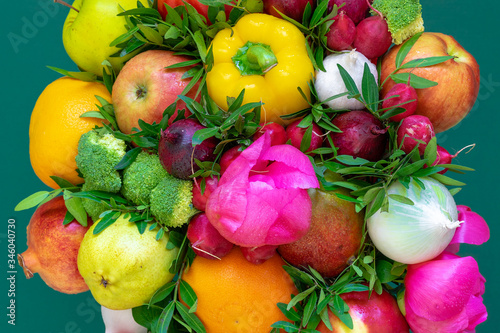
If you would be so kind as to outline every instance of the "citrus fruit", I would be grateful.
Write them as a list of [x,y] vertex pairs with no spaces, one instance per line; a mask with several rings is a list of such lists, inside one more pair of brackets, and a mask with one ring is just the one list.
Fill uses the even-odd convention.
[[111,102],[110,94],[103,84],[95,82],[86,82],[72,78],[64,77],[54,81],[47,86],[38,98],[31,116],[29,131],[30,142],[29,147],[31,163],[36,175],[48,186],[54,188],[60,187],[49,176],[57,176],[67,180],[76,185],[83,182],[76,171],[77,167],[75,160],[79,138],[82,134],[97,126],[102,126],[102,120],[95,118],[79,118],[84,113],[90,111],[97,111],[98,101],[95,96],[99,96]]
[[217,333],[222,332],[233,333],[268,333],[271,329],[270,325],[281,320],[287,320],[277,306],[277,302],[288,303],[291,299],[291,294],[297,294],[297,291],[290,277],[282,267],[285,263],[278,254],[259,265],[252,264],[244,258],[239,247],[235,247],[229,253],[220,260],[208,259],[198,256],[194,260],[191,266],[184,273],[182,277],[194,290],[198,299],[196,314],[205,326],[207,333]]
[[93,233],[100,220],[93,224],[83,239],[79,250],[77,262],[80,273],[84,279],[96,301],[103,306],[113,310],[121,310],[128,309],[148,303],[151,297],[158,288],[171,281],[174,275],[169,272],[170,265],[178,253],[178,248],[167,249],[168,236],[167,232],[160,240],[156,240],[157,228],[150,231],[148,227],[142,234],[138,231],[137,225],[121,215],[115,222],[97,234]]

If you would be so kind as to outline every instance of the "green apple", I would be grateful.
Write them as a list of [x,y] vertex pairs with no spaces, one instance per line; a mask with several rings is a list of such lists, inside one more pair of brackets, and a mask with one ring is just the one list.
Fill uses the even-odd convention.
[[[127,31],[125,27],[126,22],[124,16],[116,16],[124,10],[129,10],[137,7],[137,0],[75,0],[72,6],[75,8],[70,10],[64,24],[63,31],[63,42],[65,49],[69,56],[76,64],[82,70],[102,76],[103,70],[102,61],[109,60],[112,65],[114,70],[118,73],[124,62],[134,55],[130,55],[121,58],[117,57],[109,57],[120,50],[116,47],[110,47],[111,42]],[[148,0],[139,0],[145,7],[149,7]]]

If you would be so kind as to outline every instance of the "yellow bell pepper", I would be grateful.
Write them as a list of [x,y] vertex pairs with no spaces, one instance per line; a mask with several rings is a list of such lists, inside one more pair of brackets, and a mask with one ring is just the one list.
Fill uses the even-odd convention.
[[288,123],[279,116],[290,114],[306,108],[310,105],[301,95],[297,88],[300,87],[306,96],[310,97],[308,82],[314,78],[314,70],[306,48],[306,41],[303,35],[297,27],[285,20],[266,14],[255,13],[246,15],[240,19],[232,29],[228,28],[220,31],[212,41],[212,47],[214,62],[211,71],[207,73],[206,82],[209,95],[224,110],[228,110],[227,97],[237,97],[244,88],[245,92],[243,103],[262,102],[261,122],[276,122],[282,124]]

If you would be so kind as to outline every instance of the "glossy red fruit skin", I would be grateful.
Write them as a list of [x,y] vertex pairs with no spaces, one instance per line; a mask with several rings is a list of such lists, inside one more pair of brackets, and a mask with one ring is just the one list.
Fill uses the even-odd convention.
[[351,18],[355,25],[357,24],[365,18],[368,14],[368,10],[369,6],[366,0],[330,0],[328,6],[328,12],[330,12],[333,8],[334,3],[339,7],[344,4],[340,10],[345,11],[347,15]]
[[243,255],[247,261],[257,265],[263,263],[269,259],[276,254],[276,250],[278,246],[270,245],[265,245],[258,247],[254,248],[242,247],[240,248]]
[[[287,141],[290,140],[291,145],[299,149],[301,145],[302,140],[306,132],[307,128],[302,128],[298,127],[298,126],[302,119],[298,119],[289,124],[286,129]],[[312,124],[313,127],[310,146],[305,152],[309,152],[319,148],[323,145],[323,130],[315,123]]]
[[175,122],[162,132],[161,137],[159,142],[158,153],[161,163],[167,172],[175,177],[182,179],[190,179],[190,176],[200,168],[193,160],[196,159],[202,161],[214,161],[216,157],[214,153],[218,140],[214,137],[209,138],[194,147],[192,145],[192,140],[194,133],[198,130],[206,128],[196,120],[191,119],[182,119]]
[[200,213],[192,218],[188,226],[187,233],[187,237],[191,244],[193,251],[200,256],[209,259],[214,259],[221,258],[229,253],[233,247],[233,244],[227,240],[213,227],[205,213]]
[[[382,104],[382,108],[392,108],[399,104],[406,103],[398,107],[400,107],[406,110],[406,111],[396,115],[389,118],[391,121],[398,122],[411,115],[415,113],[417,106],[417,94],[416,89],[404,83],[400,83],[393,86],[384,97],[384,100]],[[388,98],[392,96],[399,96],[397,97]]]
[[252,137],[253,141],[255,141],[260,137],[266,132],[269,132],[271,139],[271,146],[283,144],[285,144],[287,140],[285,129],[282,125],[272,122],[271,122],[261,126],[257,131]]
[[392,37],[388,29],[387,22],[381,17],[377,15],[366,18],[359,23],[356,27],[356,35],[353,44],[354,48],[370,59],[381,56],[388,50],[392,43]]
[[[435,135],[432,123],[427,117],[419,115],[412,115],[403,119],[397,131],[397,141],[398,145],[406,154],[410,153],[418,144],[418,151],[421,156],[424,154],[427,144]],[[422,143],[415,140],[424,141]]]
[[[353,332],[395,333],[409,333],[409,327],[404,317],[400,311],[394,297],[390,295],[387,291],[383,290],[381,296],[374,292],[365,291],[359,292],[350,292],[339,295],[349,307],[349,313],[353,320]],[[329,330],[322,321],[316,329],[322,333],[334,332],[337,333],[346,332],[345,327],[335,315],[329,311],[329,316],[334,330]]]
[[387,140],[387,132],[382,123],[372,115],[366,111],[354,110],[338,115],[333,119],[332,123],[338,127],[343,133],[336,133],[332,132],[330,136],[337,151],[337,155],[349,155],[355,157],[359,157],[371,161],[377,161],[382,157],[385,151]]
[[340,11],[340,13],[334,18],[334,22],[330,27],[330,29],[326,35],[327,39],[327,44],[328,48],[336,51],[340,51],[352,49],[352,45],[354,41],[356,34],[356,27],[354,23],[350,17],[346,15],[344,11]]
[[[449,153],[446,149],[441,146],[437,145],[437,155],[436,159],[432,165],[433,166],[443,164],[451,164],[452,160],[455,157]],[[438,172],[439,174],[443,174],[449,170],[446,168],[443,170]]]
[[217,187],[218,183],[218,178],[214,176],[215,177],[205,177],[205,189],[202,195],[201,186],[202,178],[198,177],[194,183],[192,192],[193,196],[192,203],[195,208],[201,211],[205,211],[206,205],[208,198],[212,192]]

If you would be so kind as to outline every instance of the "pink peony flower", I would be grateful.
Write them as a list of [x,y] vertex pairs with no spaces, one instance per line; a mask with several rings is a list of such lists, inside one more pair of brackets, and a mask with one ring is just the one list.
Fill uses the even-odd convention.
[[[223,237],[235,244],[245,247],[257,247],[265,245],[278,245],[296,241],[306,233],[310,225],[311,211],[312,204],[306,189],[320,187],[309,158],[299,150],[289,145],[279,145],[271,146],[269,133],[264,134],[240,154],[229,166],[221,178],[217,187],[210,196],[207,202],[206,213],[210,221]],[[260,174],[251,174],[250,170],[257,164],[271,162]]]
[[485,280],[479,271],[477,263],[473,257],[461,257],[444,251],[440,256],[432,260],[417,264],[408,265],[408,270],[404,281],[406,289],[405,294],[405,301],[406,319],[414,333],[444,333],[475,332],[475,327],[487,319],[487,312],[482,299]]

